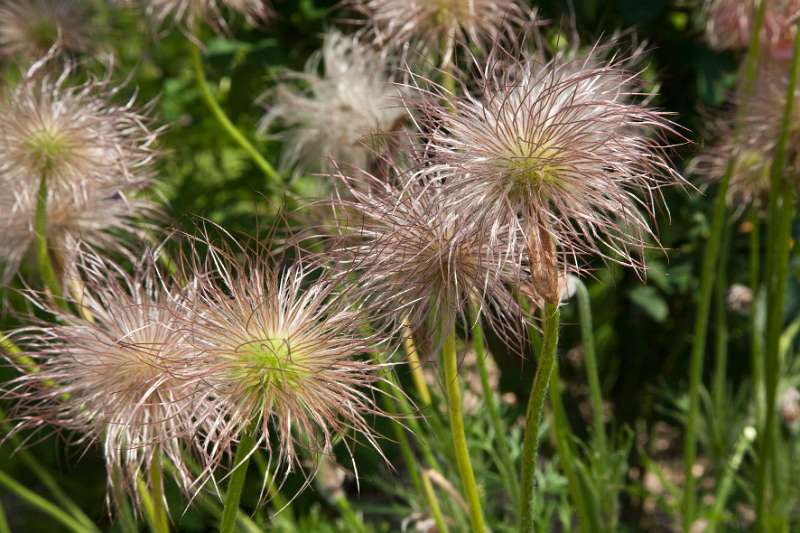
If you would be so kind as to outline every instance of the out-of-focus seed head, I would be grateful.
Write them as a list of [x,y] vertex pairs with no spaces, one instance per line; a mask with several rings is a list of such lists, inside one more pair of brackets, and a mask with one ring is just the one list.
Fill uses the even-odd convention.
[[205,447],[213,465],[223,459],[232,445],[247,433],[254,434],[258,444],[268,450],[275,471],[302,468],[301,459],[316,460],[319,454],[330,453],[337,439],[359,435],[378,448],[368,421],[370,415],[380,413],[373,396],[379,369],[364,356],[379,348],[379,340],[364,333],[362,312],[347,306],[335,292],[335,284],[298,262],[284,269],[260,259],[253,259],[244,266],[223,251],[211,249],[206,268],[209,272],[201,285],[197,318],[191,321],[192,343],[205,360],[207,381],[219,406],[219,416],[207,423],[212,429]]
[[[744,50],[748,47],[754,29],[757,4],[756,0],[709,0],[706,4],[707,20],[706,33],[712,46],[718,49]],[[761,44],[773,60],[786,61],[790,60],[793,49],[796,19],[800,12],[800,0],[773,0],[767,4],[761,39]]]
[[[532,59],[512,62],[489,58],[478,90],[457,99],[446,92],[420,106],[427,129],[425,150],[433,162],[420,172],[439,182],[457,211],[467,212],[490,228],[516,227],[528,238],[532,264],[547,298],[557,300],[558,289],[557,272],[577,269],[583,256],[597,255],[634,267],[642,267],[641,253],[653,235],[650,222],[661,187],[683,181],[671,168],[664,152],[663,135],[676,132],[664,113],[646,107],[636,85],[636,73],[628,71],[626,60],[602,61],[595,50],[584,57],[570,60],[558,56],[543,66]],[[448,100],[447,105],[440,105],[442,97]]]
[[[370,153],[376,149],[382,136],[398,128],[405,113],[397,88],[391,84],[384,59],[356,36],[346,36],[334,30],[326,34],[322,49],[308,63],[304,73],[289,73],[287,82],[282,83],[264,96],[270,106],[260,125],[263,132],[276,122],[287,129],[282,136],[286,141],[284,164],[291,167],[299,162],[307,171],[331,170],[331,160],[361,167],[367,166]],[[297,88],[295,81],[302,82],[304,89]]]
[[[715,122],[713,135],[720,140],[708,148],[693,165],[697,174],[710,182],[720,180],[725,175],[730,161],[735,160],[729,184],[727,202],[733,209],[742,210],[753,204],[760,206],[766,205],[771,184],[770,175],[773,155],[781,133],[788,89],[788,75],[780,65],[771,64],[761,68],[754,93],[746,105],[736,104]],[[790,118],[788,147],[796,146],[800,138],[800,89],[794,95],[794,115]],[[787,153],[787,163],[795,168],[800,168],[800,154],[791,149]]]
[[90,45],[90,28],[88,22],[89,14],[80,1],[50,0],[6,0],[0,3],[0,55],[4,56],[29,60],[41,58],[55,47],[67,53],[78,53],[86,51]]
[[37,371],[12,361],[22,374],[7,387],[5,397],[15,402],[13,417],[18,423],[15,430],[54,431],[65,434],[74,444],[86,447],[97,444],[102,447],[110,486],[119,482],[135,499],[137,479],[146,479],[152,462],[166,459],[174,465],[179,485],[188,490],[195,481],[185,461],[192,448],[192,440],[208,411],[201,365],[195,364],[195,356],[176,318],[191,312],[187,307],[190,291],[165,278],[155,265],[156,258],[148,253],[132,274],[92,253],[81,255],[83,291],[78,302],[92,319],[88,320],[60,310],[33,296],[34,302],[56,318],[55,322],[21,328],[10,335],[37,365]]
[[456,45],[475,46],[481,50],[488,49],[491,43],[516,36],[520,29],[534,18],[533,12],[520,0],[350,0],[355,8],[366,15],[370,29],[378,46],[396,49],[414,48],[423,52],[440,50],[444,55],[441,59],[443,64],[448,64]]
[[[406,177],[403,171],[395,167],[390,170],[391,176],[387,181],[362,172],[348,176],[340,172],[338,176],[342,191],[331,201],[337,225],[333,232],[335,237],[328,255],[337,268],[346,273],[354,272],[358,280],[358,296],[364,300],[376,319],[394,329],[403,319],[415,330],[431,324],[441,325],[469,317],[468,307],[473,304],[503,332],[518,331],[521,321],[516,303],[508,287],[526,284],[530,276],[524,237],[506,226],[486,227],[468,211],[456,208],[441,186]],[[503,335],[513,341],[515,335]]]
[[123,0],[124,3],[130,3],[142,2],[158,24],[161,25],[170,19],[180,26],[192,29],[200,21],[205,21],[218,30],[227,30],[228,26],[224,16],[226,10],[234,11],[244,16],[251,22],[255,23],[265,20],[272,12],[268,0]]
[[140,234],[135,221],[142,216],[155,214],[153,203],[135,198],[138,193],[150,185],[157,133],[148,128],[149,118],[131,101],[123,105],[114,104],[111,99],[117,90],[104,81],[93,81],[77,86],[69,86],[67,70],[58,78],[26,78],[15,88],[1,97],[0,112],[5,118],[0,127],[0,227],[5,237],[0,244],[0,257],[5,263],[3,278],[12,275],[34,236],[33,227],[39,186],[43,176],[47,181],[47,235],[53,248],[61,250],[62,263],[70,263],[69,255],[79,241],[110,249],[125,248],[114,233]]

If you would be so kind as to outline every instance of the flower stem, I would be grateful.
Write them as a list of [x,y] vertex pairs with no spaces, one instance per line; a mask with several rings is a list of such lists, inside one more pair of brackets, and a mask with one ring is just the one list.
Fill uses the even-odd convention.
[[607,450],[607,443],[603,410],[602,393],[599,376],[595,347],[591,306],[589,293],[583,282],[576,278],[576,291],[584,360],[590,392],[590,402],[592,407],[593,437],[598,453],[604,457]]
[[157,533],[169,533],[169,521],[165,505],[164,479],[160,454],[157,454],[153,460],[150,467],[151,500],[152,502],[154,526]]
[[446,524],[440,505],[427,471],[422,473],[422,482],[424,490],[438,533],[449,533],[449,529]]
[[733,454],[727,464],[722,480],[719,485],[714,501],[714,505],[708,520],[708,524],[705,530],[708,533],[714,533],[717,529],[719,523],[724,513],[726,503],[733,487],[737,472],[743,460],[745,454],[750,448],[756,436],[756,430],[751,426],[746,426],[743,431],[741,436],[735,446]]
[[238,128],[234,125],[212,93],[207,81],[199,48],[194,43],[190,43],[193,66],[197,83],[204,101],[220,125],[229,135],[251,158],[268,179],[271,190],[280,191],[284,189],[284,184],[280,175],[275,169],[259,152]]
[[44,285],[49,292],[57,306],[63,310],[68,310],[65,300],[63,298],[61,286],[55,273],[49,251],[47,235],[47,208],[48,188],[47,179],[44,174],[40,179],[35,214],[35,242],[37,262],[41,278]]
[[728,278],[727,269],[732,228],[730,223],[724,223],[718,268],[716,276],[714,293],[715,337],[715,355],[712,382],[712,401],[715,431],[717,438],[718,451],[721,457],[724,450],[724,430],[727,426],[726,419],[727,411],[727,394],[726,383],[728,363],[728,341],[727,308],[726,303]]
[[761,427],[765,410],[764,403],[763,378],[763,329],[761,325],[761,312],[763,308],[760,304],[761,292],[760,285],[760,256],[761,252],[758,208],[754,204],[751,208],[750,219],[751,224],[749,265],[750,273],[750,286],[752,297],[752,301],[750,313],[751,337],[751,377],[756,417],[756,427]]
[[411,373],[412,379],[418,395],[423,407],[431,406],[432,400],[431,394],[424,375],[420,358],[413,336],[413,331],[407,320],[404,320],[402,326],[403,342]]
[[520,533],[530,533],[534,531],[534,517],[535,475],[542,415],[551,377],[556,361],[560,312],[556,303],[546,303],[544,309],[544,337],[527,409],[526,420],[526,427],[523,445],[521,480],[521,494],[519,518],[520,522],[519,529]]
[[247,474],[247,470],[255,443],[254,437],[248,432],[240,440],[234,459],[234,469],[230,476],[219,528],[220,533],[233,533],[235,529],[237,512],[239,511],[239,506]]
[[463,419],[461,394],[458,376],[458,365],[456,343],[455,324],[453,323],[447,332],[443,347],[444,377],[448,403],[448,410],[450,421],[455,455],[458,471],[469,507],[472,529],[473,533],[483,533],[487,531],[482,511],[480,494],[477,485],[471,463]]
[[4,472],[0,471],[0,484],[10,491],[17,495],[20,499],[35,507],[50,516],[63,525],[67,529],[76,533],[85,533],[88,531],[96,531],[77,521],[64,511],[44,498],[28,489],[9,476]]
[[689,401],[684,440],[684,471],[686,479],[682,509],[684,531],[688,533],[695,518],[695,481],[693,471],[697,449],[696,431],[699,417],[703,367],[709,321],[709,316],[714,280],[726,217],[726,196],[735,161],[730,161],[718,188],[715,200],[709,239],[706,244],[701,273],[699,295],[690,362],[689,389]]
[[800,66],[800,24],[798,24],[794,53],[789,79],[781,132],[774,154],[770,176],[769,213],[767,244],[766,284],[767,288],[767,320],[764,369],[765,417],[760,443],[756,487],[757,530],[763,531],[767,529],[770,512],[768,508],[768,468],[770,464],[776,465],[776,436],[777,430],[776,395],[781,368],[780,353],[780,340],[783,323],[786,282],[791,241],[791,229],[796,207],[793,185],[789,184],[784,175],[788,139],[793,118],[795,94]]
[[490,383],[485,359],[490,355],[486,352],[483,329],[477,311],[473,304],[472,313],[472,337],[482,389],[484,403],[488,412],[496,440],[498,453],[502,466],[501,476],[514,502],[518,505],[520,495],[519,484],[511,455],[510,448],[507,438],[507,429],[499,413],[493,390]]

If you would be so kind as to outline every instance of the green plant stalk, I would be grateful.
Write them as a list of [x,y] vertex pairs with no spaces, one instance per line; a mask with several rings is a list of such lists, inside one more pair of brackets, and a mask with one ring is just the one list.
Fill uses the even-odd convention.
[[413,336],[413,331],[407,320],[404,319],[402,329],[404,346],[413,382],[423,407],[427,407],[431,405],[432,401],[430,390],[425,379],[421,362],[419,355]]
[[149,472],[151,489],[151,501],[154,525],[158,533],[170,533],[169,520],[165,505],[164,479],[160,453],[156,453],[156,455],[151,463]]
[[42,279],[43,284],[50,293],[56,305],[63,310],[69,310],[63,297],[62,289],[55,273],[49,251],[47,235],[47,205],[48,189],[47,178],[43,175],[40,180],[35,213],[35,224],[34,228],[36,256],[39,273]]
[[428,473],[423,471],[422,478],[422,482],[424,490],[436,527],[437,533],[449,533],[449,529],[447,525]]
[[0,533],[11,533],[4,508],[0,503]]
[[255,443],[254,437],[248,431],[241,439],[238,445],[234,460],[234,469],[230,476],[219,528],[220,533],[232,533],[235,531],[236,519],[247,474],[247,470]]
[[499,413],[493,390],[491,386],[485,360],[489,355],[485,349],[484,333],[477,311],[473,304],[472,313],[472,338],[482,389],[484,403],[489,414],[491,424],[496,437],[498,455],[503,466],[501,474],[503,481],[513,500],[518,506],[520,496],[519,483],[515,475],[515,470],[507,437],[507,429]]
[[751,206],[749,219],[751,224],[749,265],[750,275],[750,286],[752,297],[752,302],[750,315],[751,327],[751,378],[753,390],[756,418],[756,427],[760,427],[763,423],[764,412],[763,367],[763,338],[759,321],[759,314],[761,307],[759,303],[761,289],[760,288],[760,234],[759,213],[756,206]]
[[56,520],[69,530],[78,533],[84,533],[95,530],[90,529],[76,520],[66,512],[39,495],[31,491],[6,474],[5,472],[0,471],[0,485],[4,486],[10,491],[16,494],[19,498],[42,511]]
[[731,160],[719,185],[715,200],[709,239],[706,245],[702,265],[699,295],[690,362],[689,391],[689,403],[686,423],[684,445],[684,472],[686,481],[682,507],[683,530],[688,533],[695,518],[696,494],[696,485],[693,472],[696,455],[697,440],[696,436],[700,407],[700,389],[702,385],[703,366],[709,320],[709,315],[715,275],[726,216],[726,196],[735,162]]
[[727,296],[728,272],[727,267],[732,228],[730,223],[726,223],[723,230],[718,269],[716,276],[714,295],[715,337],[715,355],[712,379],[712,401],[716,431],[721,443],[726,421],[723,414],[727,412],[727,394],[726,383],[728,363],[727,359],[728,351]]
[[590,392],[590,402],[592,410],[593,439],[598,452],[604,457],[608,449],[605,427],[602,393],[599,376],[594,337],[591,304],[589,293],[584,283],[576,277],[576,293],[583,351],[584,361]]
[[597,516],[590,512],[576,471],[575,459],[570,441],[570,429],[561,396],[561,388],[558,364],[556,362],[552,372],[550,389],[550,399],[552,412],[553,426],[552,436],[560,462],[568,481],[569,491],[575,505],[581,530],[585,533],[600,531]]
[[521,478],[521,493],[519,519],[519,533],[530,533],[534,531],[534,517],[535,475],[540,431],[544,406],[547,395],[550,380],[556,361],[560,315],[558,305],[553,303],[546,303],[543,312],[543,323],[544,337],[527,409],[526,420],[526,427],[523,444]]
[[473,533],[485,533],[487,529],[485,523],[481,503],[481,498],[475,478],[470,459],[464,424],[460,386],[458,378],[458,365],[456,343],[455,323],[449,326],[445,338],[443,347],[444,377],[447,396],[449,417],[453,439],[453,444],[458,472],[469,507],[470,519]]
[[780,137],[776,146],[770,174],[769,219],[767,230],[767,257],[766,274],[767,296],[767,320],[764,362],[765,419],[761,435],[756,485],[756,498],[757,528],[762,531],[766,530],[770,513],[768,507],[768,473],[770,464],[776,464],[776,432],[777,426],[776,397],[781,368],[780,359],[780,345],[791,238],[791,228],[795,212],[795,197],[793,186],[787,183],[784,175],[787,145],[793,118],[795,94],[800,66],[800,31],[797,31]]
[[217,121],[228,134],[251,158],[268,179],[270,189],[281,192],[285,187],[281,176],[275,169],[259,152],[240,130],[234,125],[212,93],[207,80],[200,51],[196,44],[190,43],[192,62],[198,87],[207,106]]
[[751,447],[757,433],[753,427],[749,426],[744,428],[741,436],[734,447],[734,451],[726,466],[724,475],[718,487],[714,502],[713,508],[709,517],[706,532],[713,533],[716,531],[724,512],[726,503],[731,493],[736,475],[743,460],[744,456]]

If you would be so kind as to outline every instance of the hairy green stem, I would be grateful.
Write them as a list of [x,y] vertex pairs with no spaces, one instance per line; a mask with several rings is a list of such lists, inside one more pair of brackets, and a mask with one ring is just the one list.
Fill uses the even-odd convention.
[[690,362],[689,391],[689,402],[684,439],[684,472],[686,480],[682,509],[683,529],[688,533],[695,518],[696,485],[693,473],[697,449],[697,440],[696,436],[700,407],[700,397],[711,300],[726,214],[726,195],[735,163],[731,160],[719,185],[715,200],[710,235],[705,247],[700,282],[699,295]]
[[169,519],[167,514],[164,487],[164,479],[161,459],[158,453],[153,460],[150,467],[150,483],[152,511],[154,524],[157,533],[169,533]]
[[527,409],[526,420],[526,427],[523,445],[521,478],[521,493],[519,519],[519,533],[530,533],[534,531],[534,517],[535,475],[541,425],[544,406],[547,396],[551,376],[556,363],[560,315],[558,305],[553,303],[546,303],[543,313],[543,341]]
[[770,464],[776,465],[776,432],[777,426],[776,397],[781,368],[780,357],[780,345],[791,238],[791,228],[795,212],[795,196],[793,187],[784,176],[788,140],[793,118],[795,93],[800,65],[800,31],[797,31],[793,59],[789,77],[781,133],[775,149],[770,176],[769,215],[767,245],[766,283],[767,289],[767,321],[764,357],[765,418],[759,448],[759,457],[756,484],[756,496],[757,528],[762,531],[767,530],[770,513],[768,502],[769,497],[768,476]]
[[727,464],[722,480],[719,485],[714,500],[714,505],[705,530],[707,533],[711,533],[715,532],[724,513],[726,502],[732,490],[736,475],[743,460],[744,456],[751,446],[756,437],[756,430],[751,426],[746,426],[744,429],[740,438],[736,444],[732,455]]
[[589,293],[583,282],[576,278],[576,293],[583,351],[584,362],[590,391],[590,402],[592,410],[593,439],[600,455],[604,456],[608,448],[607,443],[601,386],[599,376],[594,337],[591,304]]
[[55,272],[50,254],[47,235],[47,210],[48,188],[47,178],[44,174],[40,179],[35,214],[35,225],[34,229],[36,254],[38,269],[44,285],[51,295],[56,305],[63,310],[67,310],[68,308],[62,294],[62,289]]
[[247,470],[255,443],[255,437],[248,431],[241,439],[238,445],[234,460],[234,469],[230,476],[219,528],[220,533],[232,533],[235,531],[236,519],[247,474]]
[[266,160],[246,137],[234,124],[227,115],[211,91],[206,77],[200,50],[194,43],[190,43],[192,62],[197,83],[204,101],[220,125],[237,144],[247,153],[267,178],[271,189],[275,191],[281,191],[286,187],[280,175],[272,165]]
[[66,512],[39,495],[26,488],[4,472],[0,471],[0,484],[10,491],[16,494],[19,498],[53,518],[69,530],[78,533],[84,533],[96,530],[90,528],[76,520]]
[[477,310],[473,304],[472,313],[472,338],[481,384],[484,403],[489,414],[497,445],[497,451],[503,468],[501,474],[503,481],[513,500],[518,507],[520,498],[519,484],[513,462],[509,445],[506,426],[499,413],[493,390],[491,386],[486,364],[486,359],[489,355],[485,348],[484,333]]
[[456,342],[455,324],[452,324],[446,334],[443,347],[444,379],[448,402],[448,410],[456,462],[458,471],[469,507],[469,512],[473,533],[483,533],[487,531],[482,510],[481,499],[470,459],[468,445],[465,432],[460,385],[458,377],[458,364]]
[[430,390],[425,379],[421,362],[413,335],[413,331],[407,320],[404,320],[402,330],[404,346],[413,382],[423,407],[427,407],[431,405],[432,401]]

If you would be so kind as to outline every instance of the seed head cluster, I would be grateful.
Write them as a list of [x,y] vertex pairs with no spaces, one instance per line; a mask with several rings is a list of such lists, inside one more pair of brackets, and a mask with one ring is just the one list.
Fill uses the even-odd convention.
[[[706,7],[707,15],[706,33],[712,46],[719,49],[743,50],[748,47],[755,24],[755,15],[758,3],[754,0],[709,0]],[[761,39],[761,44],[773,60],[790,61],[795,37],[795,21],[800,12],[800,0],[774,0],[767,4]]]
[[[190,28],[194,27],[198,21],[206,21],[216,28],[224,30],[228,28],[224,16],[226,10],[234,11],[246,17],[249,21],[256,22],[266,19],[272,12],[268,0],[139,0],[145,5],[146,9],[154,18],[157,23],[162,24],[168,20],[172,20],[179,25]],[[122,0],[128,3],[134,3],[138,0]]]
[[[534,277],[540,269],[550,273],[538,281],[549,298],[555,294],[557,284],[551,273],[578,269],[584,257],[595,254],[637,268],[642,266],[642,252],[653,235],[649,222],[662,186],[682,182],[666,160],[664,135],[678,133],[664,113],[648,108],[634,82],[636,74],[627,70],[628,61],[618,59],[604,60],[592,54],[574,59],[558,57],[545,64],[530,59],[507,64],[494,58],[486,62],[479,90],[458,98],[444,92],[422,107],[423,120],[429,129],[424,148],[433,162],[419,173],[428,179],[439,182],[456,210],[467,213],[489,227],[493,236],[510,227],[527,240]],[[443,107],[435,100],[446,98],[449,105]]]

